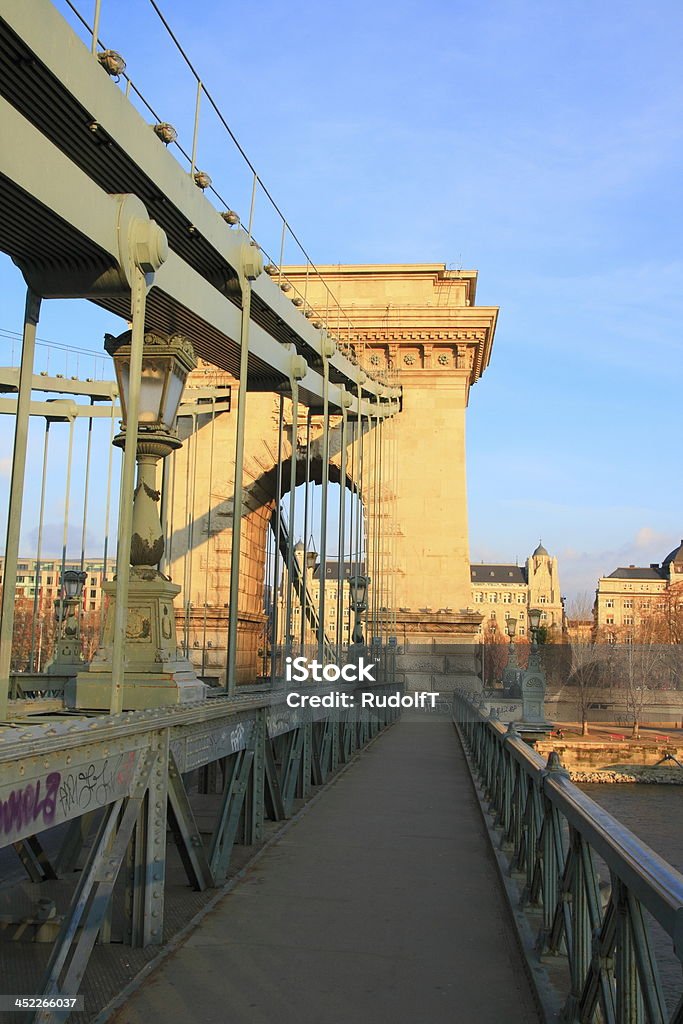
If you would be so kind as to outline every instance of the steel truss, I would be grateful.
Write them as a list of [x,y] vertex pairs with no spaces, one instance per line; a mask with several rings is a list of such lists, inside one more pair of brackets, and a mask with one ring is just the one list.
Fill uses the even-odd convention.
[[[656,955],[645,915],[648,911],[671,939],[675,956],[683,962],[683,877],[611,815],[573,785],[556,752],[550,753],[547,764],[522,740],[515,729],[487,719],[464,695],[454,695],[454,718],[469,755],[471,769],[478,779],[480,796],[492,816],[508,875],[519,881],[523,931],[530,925],[537,935],[531,971],[544,961],[560,1000],[560,1020],[566,1024],[600,1021],[604,1024],[683,1024],[683,996],[672,1013],[667,1009]],[[608,868],[609,882],[598,875],[598,858]]]
[[[0,736],[0,847],[13,846],[32,882],[68,877],[90,842],[89,851],[55,941],[40,990],[45,996],[77,995],[95,943],[109,941],[114,901],[122,899],[126,925],[125,941],[132,946],[162,945],[167,835],[173,836],[189,885],[198,892],[224,883],[235,843],[253,845],[261,842],[265,817],[278,822],[292,815],[296,799],[308,797],[313,786],[323,784],[364,745],[396,719],[398,712],[392,709],[327,711],[289,709],[282,693],[257,697],[217,698],[198,704],[28,726]],[[220,793],[219,809],[210,839],[205,844],[190,802],[187,782],[198,773],[200,791]],[[41,833],[65,823],[59,854],[50,861],[41,842]],[[67,1020],[69,1010],[40,1010],[30,1020],[46,1024]],[[380,684],[373,688],[376,693],[394,692],[396,687]]]

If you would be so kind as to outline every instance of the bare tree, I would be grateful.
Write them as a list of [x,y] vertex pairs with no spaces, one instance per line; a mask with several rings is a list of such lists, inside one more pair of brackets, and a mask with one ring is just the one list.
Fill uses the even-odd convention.
[[569,650],[570,654],[568,685],[574,688],[582,735],[589,734],[589,712],[602,687],[604,665],[602,655],[604,645],[587,636],[578,636],[571,641]]
[[588,590],[584,590],[574,595],[567,603],[566,614],[568,620],[587,621],[593,619],[593,607],[595,599],[594,593]]
[[497,625],[487,621],[483,624],[484,628],[483,641],[481,647],[482,669],[482,680],[484,688],[493,687],[502,679],[502,674],[508,660],[508,638],[498,629]]
[[652,702],[655,691],[662,683],[662,671],[665,665],[665,645],[661,644],[645,622],[638,630],[638,635],[630,642],[619,646],[618,653],[620,664],[622,684],[624,688],[626,713],[632,725],[632,738],[638,738],[645,707]]

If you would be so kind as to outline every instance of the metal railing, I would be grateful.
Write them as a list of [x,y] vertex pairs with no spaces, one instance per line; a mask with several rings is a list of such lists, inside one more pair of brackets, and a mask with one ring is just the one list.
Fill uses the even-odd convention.
[[[356,705],[334,712],[323,707],[290,707],[282,694],[248,694],[138,712],[35,723],[28,721],[0,737],[0,850],[13,846],[32,884],[50,881],[52,948],[48,960],[37,945],[27,945],[20,958],[3,965],[3,981],[21,964],[21,983],[53,1002],[29,1016],[32,1024],[57,1024],[69,1018],[69,1009],[58,1008],[58,1000],[87,991],[92,1001],[113,998],[118,990],[89,963],[97,941],[100,968],[109,942],[139,949],[161,946],[172,930],[186,889],[203,892],[224,886],[236,845],[254,846],[266,839],[265,819],[278,823],[292,816],[299,804],[400,716],[400,710],[377,703],[377,710]],[[40,907],[23,907],[14,920],[21,930],[32,928]],[[0,890],[19,883],[11,870],[0,882]],[[212,826],[199,816],[206,814],[207,800],[213,805]],[[164,934],[165,901],[174,909]],[[379,683],[373,690],[379,696],[390,691]],[[309,690],[324,697],[330,687]]]
[[[545,763],[520,737],[512,724],[507,730],[498,722],[489,720],[464,694],[455,694],[454,719],[467,750],[484,805],[488,804],[509,876],[519,882],[519,910],[537,936],[532,958],[549,966],[555,991],[563,1005],[560,1020],[567,1022],[604,1022],[608,1024],[679,1024],[683,1019],[683,998],[678,990],[673,994],[664,992],[649,914],[672,942],[675,959],[683,961],[683,876],[618,821],[572,784],[555,751]],[[610,875],[601,879],[600,870]]]

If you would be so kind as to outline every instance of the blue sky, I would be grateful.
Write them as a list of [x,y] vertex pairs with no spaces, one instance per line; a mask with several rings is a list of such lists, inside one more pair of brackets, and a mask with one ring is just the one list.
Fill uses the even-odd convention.
[[[678,3],[581,2],[387,3],[212,5],[165,0],[161,6],[255,165],[316,262],[442,262],[479,270],[478,302],[502,307],[491,366],[472,394],[467,423],[471,559],[524,559],[540,538],[560,560],[562,588],[567,594],[594,588],[596,577],[620,564],[658,562],[683,535],[679,442],[683,255],[681,251],[683,144],[683,86],[680,74],[683,10]],[[131,77],[189,148],[194,98],[192,79],[168,48],[145,0],[104,0],[101,37],[125,56]],[[117,327],[115,319],[82,302],[47,303],[39,333],[54,340],[100,350],[102,333]],[[208,113],[203,119],[198,162],[233,206],[245,214],[249,183]],[[18,273],[5,257],[0,262],[1,329],[19,330],[23,297]],[[261,202],[254,229],[260,243],[277,253],[278,230]],[[6,435],[0,453],[0,470],[6,472],[9,443]]]

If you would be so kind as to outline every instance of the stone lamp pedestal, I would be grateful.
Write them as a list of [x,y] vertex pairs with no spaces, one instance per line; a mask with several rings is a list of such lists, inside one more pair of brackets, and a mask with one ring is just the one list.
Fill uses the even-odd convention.
[[[127,656],[123,695],[123,710],[134,710],[203,700],[207,687],[197,678],[193,665],[178,652],[173,601],[182,588],[153,569],[133,567],[129,586],[129,607],[126,637]],[[108,710],[110,705],[111,667],[116,584],[111,581],[103,584],[103,591],[109,598],[103,642],[90,664],[88,671],[80,672],[77,677],[66,685],[65,696],[67,706],[79,709],[95,709]]]
[[87,668],[82,653],[79,616],[80,610],[80,598],[72,599],[67,598],[55,600],[55,611],[58,624],[59,637],[55,642],[55,649],[52,657],[45,665],[43,671],[47,675],[74,676],[78,672]]
[[546,686],[545,675],[540,662],[540,654],[535,643],[531,649],[527,670],[522,672],[521,683],[522,717],[516,724],[519,732],[525,734],[536,734],[543,735],[551,730],[551,723],[547,721],[544,711],[544,706]]

